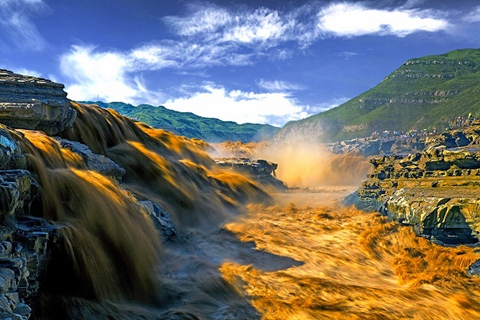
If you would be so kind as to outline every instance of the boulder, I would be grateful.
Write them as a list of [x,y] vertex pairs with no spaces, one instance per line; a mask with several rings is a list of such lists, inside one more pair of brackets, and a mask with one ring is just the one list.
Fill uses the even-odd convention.
[[249,175],[252,178],[258,182],[264,185],[274,186],[275,188],[282,189],[286,189],[286,188],[282,181],[275,177],[275,170],[277,169],[278,165],[269,161],[261,159],[254,160],[247,158],[216,158],[215,161],[217,165],[223,168],[230,168],[240,173]]
[[162,235],[164,240],[170,240],[177,233],[172,221],[168,212],[162,209],[155,203],[151,201],[147,200],[143,200],[138,202],[146,211],[152,220],[154,224],[157,229]]
[[62,148],[67,148],[74,152],[78,154],[82,157],[84,162],[88,169],[96,171],[106,176],[112,177],[121,182],[122,177],[126,172],[126,170],[109,158],[105,156],[93,153],[89,148],[89,147],[81,143],[64,139],[57,137],[56,140],[58,141]]
[[71,127],[76,117],[76,111],[70,105],[70,101],[66,98],[67,94],[64,90],[64,85],[46,79],[16,74],[8,70],[0,69],[0,118],[1,123],[14,128],[23,129],[40,130],[49,135],[54,135]]

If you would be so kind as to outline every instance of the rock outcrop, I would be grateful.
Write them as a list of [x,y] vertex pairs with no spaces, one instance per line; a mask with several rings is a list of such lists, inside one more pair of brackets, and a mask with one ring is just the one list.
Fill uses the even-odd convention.
[[71,127],[75,119],[76,115],[75,110],[71,108],[69,100],[66,98],[67,94],[63,89],[63,84],[56,83],[46,79],[20,75],[14,73],[7,70],[0,69],[0,122],[13,128],[37,130],[41,130],[50,135],[54,135]]
[[112,177],[121,182],[122,177],[126,173],[125,169],[120,166],[113,161],[109,158],[102,155],[96,154],[91,151],[87,146],[81,143],[64,139],[58,138],[57,136],[56,140],[58,141],[62,148],[66,148],[81,156],[84,162],[88,169],[96,171],[106,176]]
[[255,180],[263,185],[272,186],[279,189],[286,189],[286,188],[282,181],[275,177],[275,170],[277,169],[278,165],[269,161],[263,160],[262,159],[254,160],[247,158],[218,158],[214,159],[217,165],[224,168],[230,168],[240,173],[249,175]]
[[374,171],[356,192],[345,199],[345,204],[354,204],[359,208],[372,211],[378,211],[401,223],[412,226],[417,235],[448,244],[477,243],[480,239],[480,195],[477,190],[480,185],[480,147],[478,143],[477,134],[480,130],[480,126],[473,126],[462,130],[452,131],[431,138],[426,141],[427,147],[424,151],[403,155],[392,155],[372,158],[371,162],[374,167]]
[[382,138],[359,138],[331,143],[326,144],[327,149],[336,154],[355,153],[366,156],[387,155],[405,155],[412,153],[420,152],[425,149],[430,147],[443,145],[447,148],[462,147],[474,144],[480,144],[480,121],[474,120],[471,125],[461,127],[439,134],[425,133],[421,133],[411,135],[393,136]]
[[151,201],[147,200],[143,200],[138,202],[146,211],[152,220],[155,226],[159,231],[162,235],[164,240],[169,240],[176,235],[177,231],[171,219],[170,214],[155,203]]
[[415,152],[423,150],[425,146],[425,138],[415,138],[393,137],[391,138],[379,139],[361,138],[341,141],[327,144],[327,148],[333,153],[337,154],[352,153],[356,153],[368,157],[378,155],[401,154],[406,154],[411,152]]

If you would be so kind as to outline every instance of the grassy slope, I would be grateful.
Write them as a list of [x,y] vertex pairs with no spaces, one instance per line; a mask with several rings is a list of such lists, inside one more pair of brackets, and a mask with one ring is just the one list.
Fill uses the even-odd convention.
[[128,117],[145,123],[153,127],[158,128],[165,129],[179,135],[185,136],[189,138],[198,138],[208,142],[237,141],[247,142],[271,139],[279,129],[270,125],[256,124],[240,124],[230,121],[222,121],[218,119],[201,117],[189,112],[179,112],[168,109],[162,106],[157,107],[146,104],[136,106],[120,102],[105,103],[97,101],[98,102],[86,102],[96,104],[103,108],[111,108]]
[[392,73],[379,84],[370,90],[333,109],[297,122],[287,124],[283,130],[287,130],[293,126],[310,126],[314,123],[329,123],[334,122],[339,125],[329,127],[327,140],[335,140],[358,137],[367,136],[374,130],[404,130],[429,128],[446,126],[446,120],[459,116],[466,116],[471,111],[476,118],[480,117],[480,49],[463,49],[440,55],[428,56],[410,60]]

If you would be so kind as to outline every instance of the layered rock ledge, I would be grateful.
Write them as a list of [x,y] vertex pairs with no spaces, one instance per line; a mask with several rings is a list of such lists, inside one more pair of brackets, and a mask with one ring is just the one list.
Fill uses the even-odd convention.
[[355,204],[358,208],[370,211],[378,211],[403,224],[411,225],[416,234],[444,244],[470,244],[480,242],[480,195],[479,191],[480,183],[480,148],[478,137],[480,126],[472,126],[462,130],[458,130],[433,137],[427,141],[427,148],[421,152],[417,152],[406,155],[390,155],[375,157],[370,160],[373,165],[373,172],[357,191],[345,199],[345,204]]
[[76,117],[76,111],[70,107],[70,102],[67,98],[67,94],[64,90],[64,85],[46,79],[16,74],[8,70],[0,69],[0,122],[13,128],[22,129],[41,130],[50,135],[54,135],[71,127]]

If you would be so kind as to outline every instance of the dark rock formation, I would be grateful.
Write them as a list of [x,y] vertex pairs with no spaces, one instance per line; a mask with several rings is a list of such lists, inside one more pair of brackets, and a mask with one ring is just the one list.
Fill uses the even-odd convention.
[[11,127],[23,129],[41,130],[50,135],[54,135],[71,127],[76,117],[76,113],[70,106],[70,102],[66,97],[67,95],[62,84],[52,82],[49,80],[28,76],[18,75],[6,70],[0,69],[0,118],[2,123]]
[[49,248],[57,239],[56,227],[41,219],[26,215],[38,193],[36,186],[28,171],[22,170],[1,170],[0,175],[0,218],[2,222],[0,228],[0,319],[28,319],[31,310],[28,304],[35,296],[39,289],[41,280],[44,274],[50,258]]
[[164,240],[170,240],[177,232],[174,226],[169,213],[160,208],[157,204],[151,201],[146,200],[142,201],[139,201],[139,204],[145,209],[152,220],[155,226],[159,231],[161,233]]
[[82,157],[84,162],[88,169],[96,171],[106,176],[112,177],[121,182],[122,176],[126,173],[125,169],[120,166],[110,159],[102,155],[96,154],[91,151],[87,146],[79,142],[71,141],[65,139],[57,138],[57,140],[63,148],[67,148],[74,152],[78,154]]
[[248,158],[218,158],[214,160],[218,166],[226,168],[231,168],[243,174],[246,174],[252,177],[253,179],[262,184],[265,185],[273,186],[279,189],[286,189],[286,188],[282,181],[278,180],[275,176],[275,171],[279,165],[265,160],[260,159],[256,160],[252,160]]

